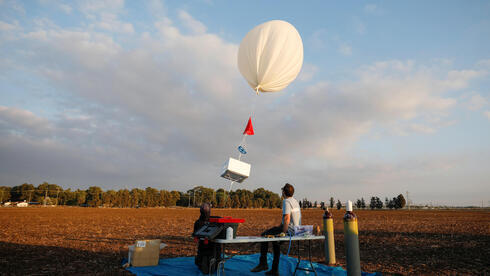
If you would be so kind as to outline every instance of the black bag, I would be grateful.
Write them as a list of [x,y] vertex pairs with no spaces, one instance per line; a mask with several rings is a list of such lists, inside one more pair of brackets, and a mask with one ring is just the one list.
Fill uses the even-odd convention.
[[195,263],[198,267],[201,272],[205,274],[213,273],[216,271],[218,264],[221,260],[220,256],[221,254],[221,245],[211,242],[205,245],[200,241],[199,243],[198,252],[195,258]]
[[210,223],[200,223],[197,220],[194,226],[195,232],[194,230],[193,236],[198,239],[198,251],[195,257],[195,263],[198,267],[202,273],[207,274],[215,272],[217,268],[218,264],[221,260],[221,245],[213,242],[208,241],[215,238],[223,230],[223,226]]

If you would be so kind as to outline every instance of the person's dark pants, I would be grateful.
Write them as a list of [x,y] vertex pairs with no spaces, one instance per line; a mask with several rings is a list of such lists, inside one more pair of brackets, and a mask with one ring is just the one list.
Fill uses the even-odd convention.
[[[273,247],[273,257],[274,255],[272,266],[272,270],[273,270],[277,271],[278,269],[280,256],[280,242],[276,241],[274,241],[273,243],[272,241]],[[268,242],[262,242],[261,245],[261,250],[260,263],[263,264],[267,264],[267,262]],[[282,231],[282,226],[279,226],[268,229],[261,234],[262,236],[271,235],[275,235],[279,234],[284,231]]]

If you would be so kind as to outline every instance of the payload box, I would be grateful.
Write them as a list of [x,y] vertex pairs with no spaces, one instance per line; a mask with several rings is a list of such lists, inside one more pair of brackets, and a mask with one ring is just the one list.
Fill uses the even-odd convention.
[[241,183],[246,179],[249,177],[250,173],[251,165],[242,161],[235,159],[230,157],[228,161],[224,164],[221,176],[222,177],[229,180],[236,182]]

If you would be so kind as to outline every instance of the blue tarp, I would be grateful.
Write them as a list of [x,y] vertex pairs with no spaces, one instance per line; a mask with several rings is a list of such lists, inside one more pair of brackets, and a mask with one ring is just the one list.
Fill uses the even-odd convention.
[[[126,269],[139,276],[168,275],[203,275],[194,263],[194,257],[176,257],[178,258],[159,259],[159,266],[139,267],[130,267]],[[264,275],[264,273],[253,273],[249,270],[258,264],[259,254],[254,254],[252,255],[237,255],[226,261],[225,266],[225,275],[248,275],[253,276]],[[292,275],[297,263],[297,259],[293,257],[289,257],[285,255],[281,255],[280,266],[280,275]],[[331,275],[340,276],[347,275],[346,271],[340,267],[329,267],[323,264],[313,263],[318,275]],[[296,275],[313,275],[315,273],[297,270]],[[310,268],[309,262],[302,260],[299,267]],[[367,273],[363,272],[362,275],[365,276],[371,275],[375,276],[382,275],[379,273]],[[269,267],[271,267],[272,261],[272,254],[268,253],[268,257]]]

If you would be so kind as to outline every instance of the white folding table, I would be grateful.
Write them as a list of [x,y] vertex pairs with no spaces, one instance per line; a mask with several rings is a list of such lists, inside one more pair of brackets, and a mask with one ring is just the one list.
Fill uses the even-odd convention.
[[[316,271],[312,263],[311,256],[311,240],[324,240],[325,238],[322,234],[322,236],[307,235],[309,236],[291,236],[269,238],[258,236],[237,236],[236,238],[228,240],[226,239],[216,239],[212,241],[222,245],[221,261],[218,263],[217,270],[217,274],[219,275],[221,266],[224,275],[224,265],[226,260],[232,258],[233,256],[226,257],[226,245],[233,244],[250,243],[273,242],[282,242],[297,241],[297,251],[298,261],[293,275],[295,275],[296,271],[299,270],[309,271],[313,272],[317,275]],[[301,268],[299,267],[301,259],[299,243],[302,241],[308,241],[308,259],[310,263],[311,269],[307,268]]]

